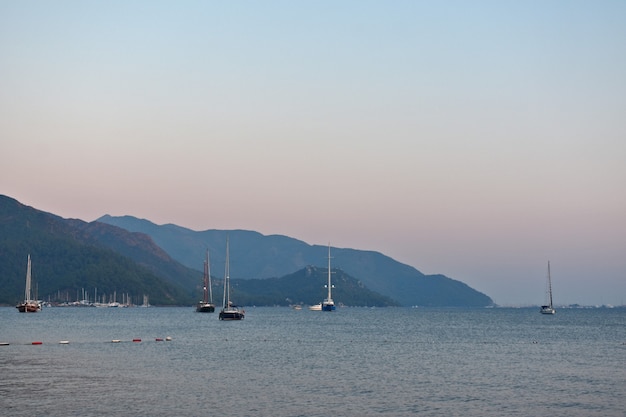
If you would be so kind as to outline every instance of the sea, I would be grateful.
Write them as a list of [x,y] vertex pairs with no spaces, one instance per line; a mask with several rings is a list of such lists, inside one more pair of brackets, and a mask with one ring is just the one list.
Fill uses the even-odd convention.
[[217,313],[196,313],[192,307],[107,308],[45,307],[40,313],[22,314],[12,307],[1,307],[0,320],[0,416],[320,416],[626,416],[626,308],[580,309],[560,308],[554,316],[541,315],[537,308],[436,309],[424,308],[339,308],[333,312],[297,310],[286,307],[247,307],[244,321],[219,322]]

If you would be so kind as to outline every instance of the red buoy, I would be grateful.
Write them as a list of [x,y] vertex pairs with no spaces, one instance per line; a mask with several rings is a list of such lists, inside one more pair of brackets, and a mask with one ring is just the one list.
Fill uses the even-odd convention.
[[154,340],[159,341],[163,341],[163,338],[157,338]]
[[42,342],[40,341],[34,341],[33,340],[32,345],[42,345]]
[[135,342],[141,342],[141,339],[140,338],[136,338],[131,341]]

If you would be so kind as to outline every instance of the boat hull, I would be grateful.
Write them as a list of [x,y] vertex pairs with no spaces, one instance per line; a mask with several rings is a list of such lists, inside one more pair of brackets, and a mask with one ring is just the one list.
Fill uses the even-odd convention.
[[215,312],[215,307],[213,304],[207,303],[206,304],[202,303],[196,307],[196,312],[207,313],[211,313]]
[[41,310],[41,306],[39,303],[35,303],[29,302],[31,303],[22,303],[17,305],[16,307],[20,313],[31,313],[38,312]]
[[219,320],[230,321],[236,320],[240,320],[244,319],[245,315],[242,311],[236,310],[222,310],[219,314]]
[[336,310],[336,306],[333,304],[326,304],[322,306],[322,311],[334,311]]
[[547,306],[542,306],[540,312],[541,314],[545,314],[550,315],[555,314],[555,309],[551,307]]

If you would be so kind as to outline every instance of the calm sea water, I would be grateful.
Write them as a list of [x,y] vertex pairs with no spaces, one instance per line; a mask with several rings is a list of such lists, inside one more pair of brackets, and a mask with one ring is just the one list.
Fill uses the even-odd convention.
[[[220,322],[216,314],[198,314],[191,308],[45,308],[40,314],[19,314],[15,308],[0,308],[0,341],[11,345],[0,347],[0,416],[85,416],[108,415],[141,416],[415,416],[626,416],[626,309],[559,309],[555,316],[543,316],[535,309],[473,309],[343,308],[331,313],[283,308],[248,308],[245,320],[238,322]],[[172,341],[155,341],[170,336]]]

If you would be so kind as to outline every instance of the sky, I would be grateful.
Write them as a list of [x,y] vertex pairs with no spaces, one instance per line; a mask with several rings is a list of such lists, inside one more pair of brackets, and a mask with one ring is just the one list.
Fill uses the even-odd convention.
[[626,305],[626,1],[416,1],[132,1],[0,1],[0,192],[32,207],[64,217],[92,221],[105,214],[141,217],[158,224],[172,223],[195,230],[242,229],[289,236],[311,244],[379,251],[426,274],[443,274],[485,293],[499,305],[520,306],[544,303],[548,260],[550,264],[555,304]]

